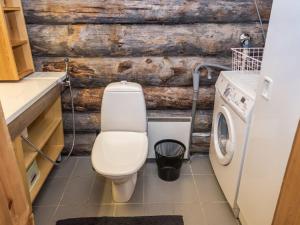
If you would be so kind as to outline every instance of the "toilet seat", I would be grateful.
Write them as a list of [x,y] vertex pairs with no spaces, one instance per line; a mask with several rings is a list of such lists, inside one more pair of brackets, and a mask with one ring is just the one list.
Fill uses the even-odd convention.
[[148,143],[147,134],[142,132],[135,132],[113,131],[108,131],[104,132],[101,132],[97,137],[94,144],[91,157],[93,168],[99,173],[106,176],[121,176],[133,174],[137,172],[141,168],[145,161],[147,156],[148,147]]

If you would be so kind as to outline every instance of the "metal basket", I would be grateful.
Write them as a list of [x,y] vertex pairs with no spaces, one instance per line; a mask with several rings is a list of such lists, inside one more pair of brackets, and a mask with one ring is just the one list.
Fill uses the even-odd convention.
[[262,59],[263,55],[264,48],[232,48],[232,70],[235,71],[259,71],[261,68]]

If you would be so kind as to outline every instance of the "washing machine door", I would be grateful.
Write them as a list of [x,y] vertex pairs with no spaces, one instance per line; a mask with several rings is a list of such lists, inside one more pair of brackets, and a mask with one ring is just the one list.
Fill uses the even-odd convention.
[[214,121],[214,144],[217,158],[220,164],[225,165],[231,164],[230,163],[234,154],[234,147],[235,139],[233,123],[232,118],[230,114],[230,112],[225,106],[221,106],[220,110],[218,112]]

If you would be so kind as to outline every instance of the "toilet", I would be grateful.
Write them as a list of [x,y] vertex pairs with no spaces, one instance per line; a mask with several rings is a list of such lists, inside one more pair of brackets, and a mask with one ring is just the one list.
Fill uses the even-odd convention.
[[120,82],[112,83],[105,88],[102,101],[101,114],[101,132],[96,139],[92,151],[91,158],[93,169],[101,175],[112,181],[112,194],[115,202],[127,202],[131,197],[134,191],[137,179],[137,172],[144,165],[148,152],[147,124],[145,101],[142,88],[140,84],[124,81]]

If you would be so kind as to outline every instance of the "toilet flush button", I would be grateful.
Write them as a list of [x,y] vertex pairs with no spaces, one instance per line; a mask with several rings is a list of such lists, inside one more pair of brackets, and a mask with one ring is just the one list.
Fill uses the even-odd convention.
[[126,85],[128,83],[126,82],[128,81],[124,80],[120,82],[121,84]]

